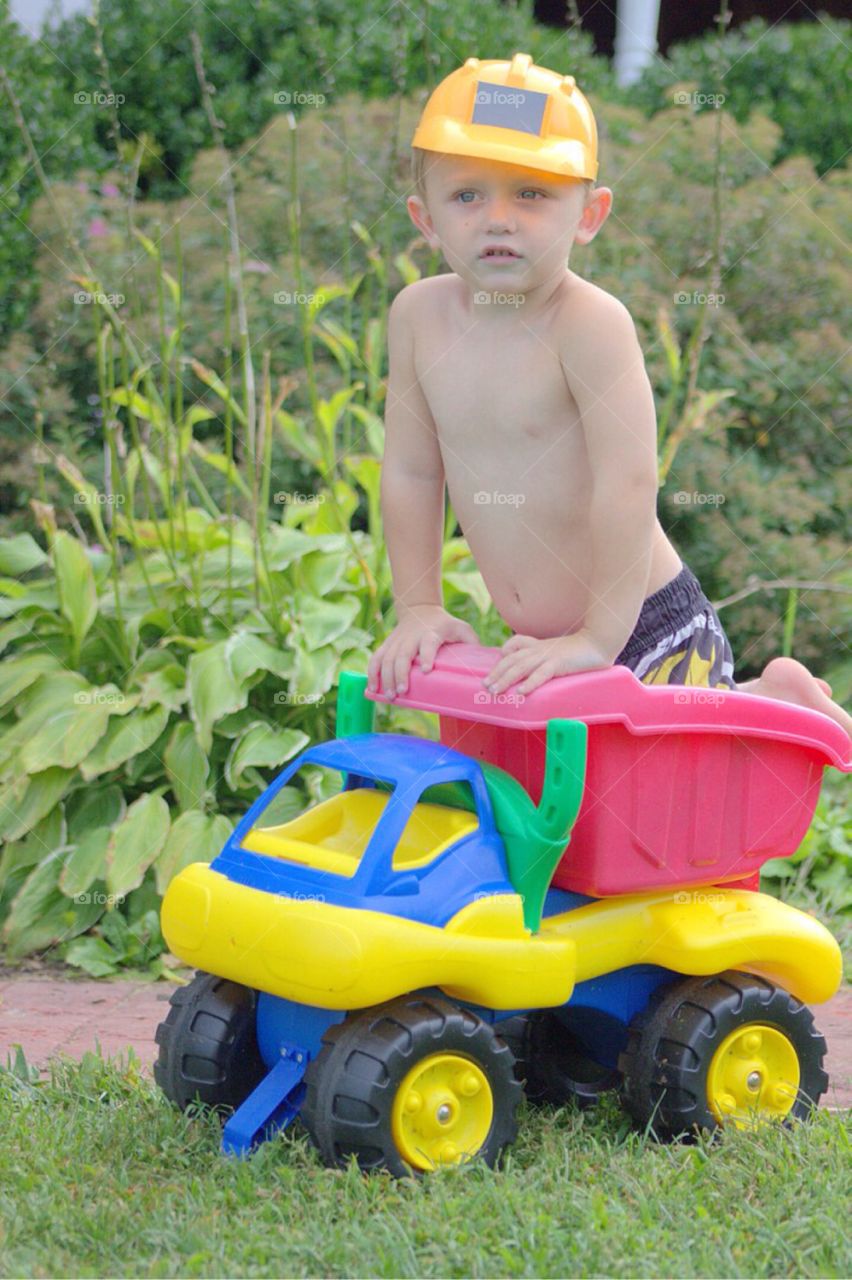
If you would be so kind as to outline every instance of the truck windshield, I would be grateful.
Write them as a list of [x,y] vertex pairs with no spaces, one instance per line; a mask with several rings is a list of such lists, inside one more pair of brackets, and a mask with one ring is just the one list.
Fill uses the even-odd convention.
[[[308,764],[293,777],[307,783],[304,791],[293,786],[283,789],[294,793],[279,803],[281,792],[242,840],[242,849],[277,858],[347,877],[354,875],[370,840],[384,814],[395,783],[371,778],[366,784],[342,791],[340,773]],[[426,865],[450,845],[478,827],[475,802],[469,783],[459,782],[428,788],[413,807],[393,853],[393,870],[403,870]],[[305,808],[305,789],[314,800]],[[320,772],[336,778],[316,777]],[[303,780],[305,770],[313,772]]]

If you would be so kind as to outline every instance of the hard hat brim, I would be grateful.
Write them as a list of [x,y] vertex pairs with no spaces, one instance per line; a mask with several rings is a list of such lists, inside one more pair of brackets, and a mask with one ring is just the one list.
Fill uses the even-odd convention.
[[510,140],[510,135],[517,131],[489,125],[461,123],[444,115],[420,122],[410,145],[426,150],[452,155],[490,160],[573,179],[586,180],[597,178],[598,164],[592,160],[587,146],[580,140],[543,138],[524,132],[518,142]]

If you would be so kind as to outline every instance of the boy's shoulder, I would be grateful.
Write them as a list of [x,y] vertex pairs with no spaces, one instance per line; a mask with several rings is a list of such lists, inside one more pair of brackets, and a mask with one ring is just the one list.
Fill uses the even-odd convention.
[[461,281],[456,273],[444,273],[439,275],[425,276],[404,286],[394,297],[391,308],[398,315],[404,315],[431,304],[435,299],[457,294]]
[[570,280],[560,299],[556,325],[557,341],[564,363],[580,368],[599,365],[611,369],[624,361],[634,359],[638,348],[638,337],[633,319],[627,307],[616,297],[599,286],[570,273]]
[[561,298],[560,321],[572,327],[584,324],[591,320],[612,323],[619,327],[627,325],[633,326],[633,321],[628,309],[621,300],[598,285],[569,272]]

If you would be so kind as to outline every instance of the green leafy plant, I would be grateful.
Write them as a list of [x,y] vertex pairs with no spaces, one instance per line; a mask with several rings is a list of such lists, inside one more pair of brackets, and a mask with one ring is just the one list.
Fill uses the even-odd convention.
[[674,45],[667,58],[653,61],[628,96],[653,112],[672,102],[672,96],[694,85],[698,104],[712,111],[714,95],[721,90],[725,98],[725,108],[743,123],[754,109],[767,113],[780,127],[780,136],[773,158],[776,163],[795,153],[808,154],[820,175],[845,163],[850,149],[849,122],[852,117],[852,92],[848,70],[848,50],[852,37],[852,21],[814,14],[815,21],[767,24],[761,17],[752,19],[726,34],[722,42],[721,87],[718,83],[718,59],[714,42],[703,38]]

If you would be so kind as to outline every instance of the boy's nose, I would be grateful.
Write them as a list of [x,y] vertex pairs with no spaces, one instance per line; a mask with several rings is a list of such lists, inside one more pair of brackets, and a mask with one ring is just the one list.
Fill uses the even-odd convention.
[[490,202],[488,212],[488,228],[494,232],[515,230],[515,219],[510,204],[507,200],[496,199]]

